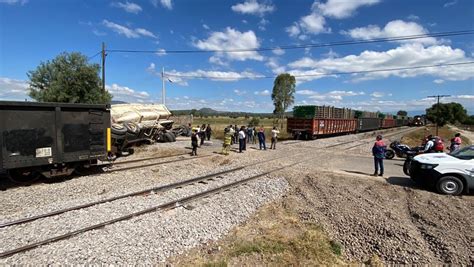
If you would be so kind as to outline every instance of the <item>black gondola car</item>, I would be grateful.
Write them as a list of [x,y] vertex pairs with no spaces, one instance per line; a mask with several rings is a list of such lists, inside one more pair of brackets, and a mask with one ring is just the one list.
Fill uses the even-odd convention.
[[8,102],[0,100],[0,173],[8,175],[14,179],[29,180],[43,176],[47,178],[69,175],[77,168],[88,167],[97,163],[99,159],[106,160],[111,149],[110,128],[110,111],[108,105],[71,104],[65,103]]
[[377,118],[359,118],[357,122],[357,130],[358,132],[375,130],[379,129],[381,126],[381,119]]

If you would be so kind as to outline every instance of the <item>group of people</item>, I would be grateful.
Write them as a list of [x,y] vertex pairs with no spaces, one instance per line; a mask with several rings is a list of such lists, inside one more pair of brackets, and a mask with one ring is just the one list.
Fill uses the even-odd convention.
[[[382,135],[378,135],[374,144],[372,148],[372,152],[374,159],[374,168],[375,168],[373,176],[383,176],[384,170],[383,160],[385,157],[386,146],[382,139]],[[423,148],[422,153],[429,153],[444,152],[444,145],[442,141],[438,136],[428,135],[424,140],[423,145],[422,143]],[[451,142],[449,149],[451,153],[461,148],[462,141],[460,133],[456,133],[454,137],[450,140]]]
[[[224,139],[222,151],[222,154],[228,155],[231,147],[234,144],[239,144],[239,154],[246,150],[247,143],[255,145],[258,139],[260,150],[267,150],[266,141],[265,130],[263,126],[258,127],[250,127],[242,126],[239,128],[235,125],[230,125],[224,129]],[[197,148],[202,145],[206,139],[209,141],[213,132],[210,124],[202,124],[201,127],[192,128],[191,141],[192,150],[191,155],[193,156],[197,156]],[[276,145],[280,131],[275,126],[271,131],[271,142],[270,149],[276,149]],[[191,129],[191,123],[187,126]]]
[[[263,126],[257,129],[256,127],[249,127],[241,126],[239,130],[236,125],[230,125],[224,129],[224,141],[222,150],[222,154],[227,155],[229,154],[230,149],[233,144],[239,144],[239,154],[246,150],[247,143],[251,143],[255,144],[258,139],[260,150],[266,150],[266,141],[265,130]],[[276,145],[278,137],[279,131],[275,126],[272,130],[271,144],[270,149],[276,149]]]
[[197,148],[202,145],[203,145],[205,140],[207,139],[209,141],[211,137],[212,133],[212,129],[210,125],[211,124],[202,124],[201,127],[197,126],[196,128],[192,128],[191,124],[188,124],[188,128],[192,130],[191,137],[192,152],[191,153],[192,156],[197,156]]

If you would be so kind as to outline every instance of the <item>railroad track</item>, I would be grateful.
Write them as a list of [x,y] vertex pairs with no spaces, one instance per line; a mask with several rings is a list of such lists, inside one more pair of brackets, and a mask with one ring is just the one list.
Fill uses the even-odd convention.
[[[34,249],[40,246],[66,239],[96,229],[148,213],[165,211],[176,207],[181,206],[204,197],[242,185],[256,179],[284,169],[290,168],[296,165],[314,159],[308,158],[288,165],[270,170],[242,179],[191,195],[173,200],[166,203],[125,215],[96,224],[69,232],[61,235],[35,242],[11,250],[0,252],[0,258],[8,257],[23,252]],[[78,210],[130,197],[164,192],[191,184],[197,184],[206,181],[214,181],[214,178],[233,173],[248,167],[284,158],[288,159],[287,155],[283,156],[245,165],[222,171],[213,173],[158,187],[151,188],[89,203],[68,208],[47,213],[20,219],[0,224],[0,228],[12,227],[24,224],[40,219],[60,215],[71,211]],[[167,163],[169,162],[161,162],[137,166],[133,166],[125,168],[121,168],[115,171],[145,167]],[[346,144],[355,141],[347,141],[315,149],[324,149]],[[188,160],[210,156],[211,155],[196,157],[186,159]],[[126,163],[142,161],[146,159],[137,159]],[[356,146],[359,146],[372,141],[367,141]],[[292,158],[300,156],[296,153]],[[302,155],[307,155],[307,153],[299,153]],[[393,135],[402,133],[398,132]],[[180,160],[169,161],[175,162]]]
[[[145,214],[153,212],[163,211],[184,205],[188,203],[213,194],[233,188],[269,174],[294,166],[310,159],[306,159],[298,162],[264,172],[220,186],[185,197],[170,201],[164,204],[159,205],[143,210],[129,214],[96,224],[40,241],[32,243],[8,251],[0,252],[0,258],[4,258],[48,244],[73,237],[82,233],[96,229]],[[167,191],[175,188],[179,188],[189,184],[195,184],[203,181],[210,180],[214,177],[219,177],[220,175],[229,174],[248,167],[284,158],[287,159],[287,156],[280,157],[266,160],[256,163],[249,164],[228,170],[197,177],[180,182],[144,190],[103,200],[90,203],[48,213],[32,217],[25,218],[1,224],[0,228],[16,226],[37,220],[43,218],[51,217],[71,211],[77,210],[128,197]]]

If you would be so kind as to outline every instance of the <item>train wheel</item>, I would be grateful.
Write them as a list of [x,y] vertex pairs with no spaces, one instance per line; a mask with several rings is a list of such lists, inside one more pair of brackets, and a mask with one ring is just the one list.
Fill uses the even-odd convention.
[[27,185],[32,183],[40,179],[41,178],[41,174],[35,170],[23,169],[15,169],[9,171],[7,176],[10,181],[17,184]]

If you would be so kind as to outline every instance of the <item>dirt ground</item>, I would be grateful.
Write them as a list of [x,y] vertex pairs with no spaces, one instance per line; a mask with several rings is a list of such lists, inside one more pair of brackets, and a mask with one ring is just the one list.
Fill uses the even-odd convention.
[[[368,154],[331,150],[324,153],[314,153],[314,160],[303,163],[297,167],[285,170],[277,175],[286,177],[291,187],[290,192],[280,200],[265,207],[244,225],[235,228],[226,238],[191,251],[186,255],[170,259],[171,265],[236,266],[326,265],[359,263],[378,264],[437,264],[472,265],[474,261],[472,245],[474,238],[473,231],[473,216],[474,198],[472,194],[456,197],[440,195],[424,188],[417,187],[402,171],[403,159],[385,160],[386,175],[382,177],[373,177],[369,175],[373,170],[373,158]],[[289,155],[296,152],[288,148],[285,153]],[[366,145],[369,152],[371,143]]]

